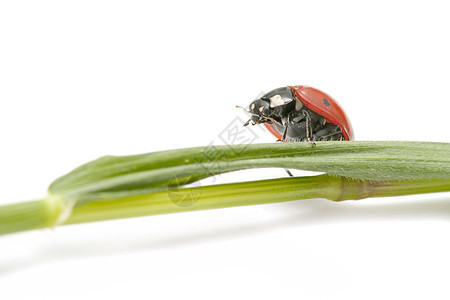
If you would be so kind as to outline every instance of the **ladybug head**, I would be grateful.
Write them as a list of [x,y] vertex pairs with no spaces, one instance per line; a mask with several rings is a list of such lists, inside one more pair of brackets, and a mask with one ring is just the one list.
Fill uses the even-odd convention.
[[263,123],[267,121],[268,120],[263,117],[267,117],[269,113],[269,103],[265,100],[261,99],[257,99],[251,103],[249,107],[250,109],[250,113],[252,114],[251,121],[256,124]]
[[263,123],[267,122],[271,123],[276,121],[272,118],[268,117],[270,110],[270,105],[269,103],[266,99],[262,98],[254,101],[249,105],[249,110],[247,110],[240,106],[236,106],[242,108],[252,115],[250,119],[243,126],[247,126],[251,121],[253,126],[254,125]]

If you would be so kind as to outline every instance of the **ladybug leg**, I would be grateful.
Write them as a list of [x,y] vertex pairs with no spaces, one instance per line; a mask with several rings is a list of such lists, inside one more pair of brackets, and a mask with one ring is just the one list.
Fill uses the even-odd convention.
[[287,124],[285,127],[281,141],[286,141],[287,132],[288,128]]
[[308,140],[308,141],[312,139],[312,133],[311,122],[311,118],[309,114],[306,110],[303,110],[302,113],[305,117],[305,121],[306,137]]
[[287,125],[285,128],[281,139],[276,140],[276,142],[286,142],[287,130]]
[[341,128],[337,125],[330,124],[328,123],[316,132],[315,137],[319,139],[321,141],[339,141],[343,140],[343,136],[342,133]]
[[245,127],[248,126],[251,121],[251,117],[247,122],[245,122],[243,126]]
[[305,117],[305,121],[306,137],[307,141],[311,143],[315,146],[314,138],[312,134],[311,118],[308,112],[309,111],[303,110],[302,113]]
[[[280,141],[281,142],[286,142],[287,133],[288,129],[289,120],[289,116],[288,116],[284,119],[282,119],[282,124],[285,126],[282,138]],[[287,169],[285,169],[285,170],[289,177],[294,177],[292,173]]]
[[288,128],[289,122],[289,114],[288,116],[282,119],[282,123],[284,127],[284,129],[281,141],[285,142],[286,140]]
[[292,173],[287,169],[285,169],[285,170],[290,177],[294,177]]

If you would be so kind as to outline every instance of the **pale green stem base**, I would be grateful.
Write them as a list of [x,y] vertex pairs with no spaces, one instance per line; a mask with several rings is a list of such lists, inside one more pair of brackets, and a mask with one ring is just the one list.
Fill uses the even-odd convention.
[[23,231],[50,227],[54,226],[62,210],[63,203],[55,198],[47,198],[45,199],[0,206],[0,235]]

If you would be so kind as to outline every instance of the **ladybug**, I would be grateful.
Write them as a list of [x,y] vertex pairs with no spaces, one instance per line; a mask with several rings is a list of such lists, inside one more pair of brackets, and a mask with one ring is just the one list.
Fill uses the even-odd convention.
[[252,125],[263,124],[278,140],[284,142],[313,141],[329,141],[354,140],[354,133],[349,119],[340,106],[331,96],[319,90],[312,87],[299,85],[283,87],[272,90],[250,104],[248,110],[243,108],[253,116],[243,125],[246,126],[252,121]]

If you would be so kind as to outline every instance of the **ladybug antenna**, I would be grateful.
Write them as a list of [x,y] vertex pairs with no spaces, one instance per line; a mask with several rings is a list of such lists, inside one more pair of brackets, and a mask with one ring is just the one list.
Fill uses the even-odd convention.
[[[241,106],[237,105],[236,104],[236,108],[241,108],[252,115],[257,116],[260,118],[257,123],[252,123],[252,125],[259,124],[261,120],[264,120],[262,119],[273,121],[271,122],[276,123],[278,122],[274,119],[273,118],[262,115],[260,115],[253,113],[245,108]],[[251,119],[250,119],[243,125],[246,126],[250,123]]]
[[243,126],[246,127],[244,126],[248,126],[251,121],[251,117],[247,122],[245,122]]
[[252,114],[250,111],[243,107],[238,105],[236,105],[236,108],[241,108],[247,112],[251,114]]

